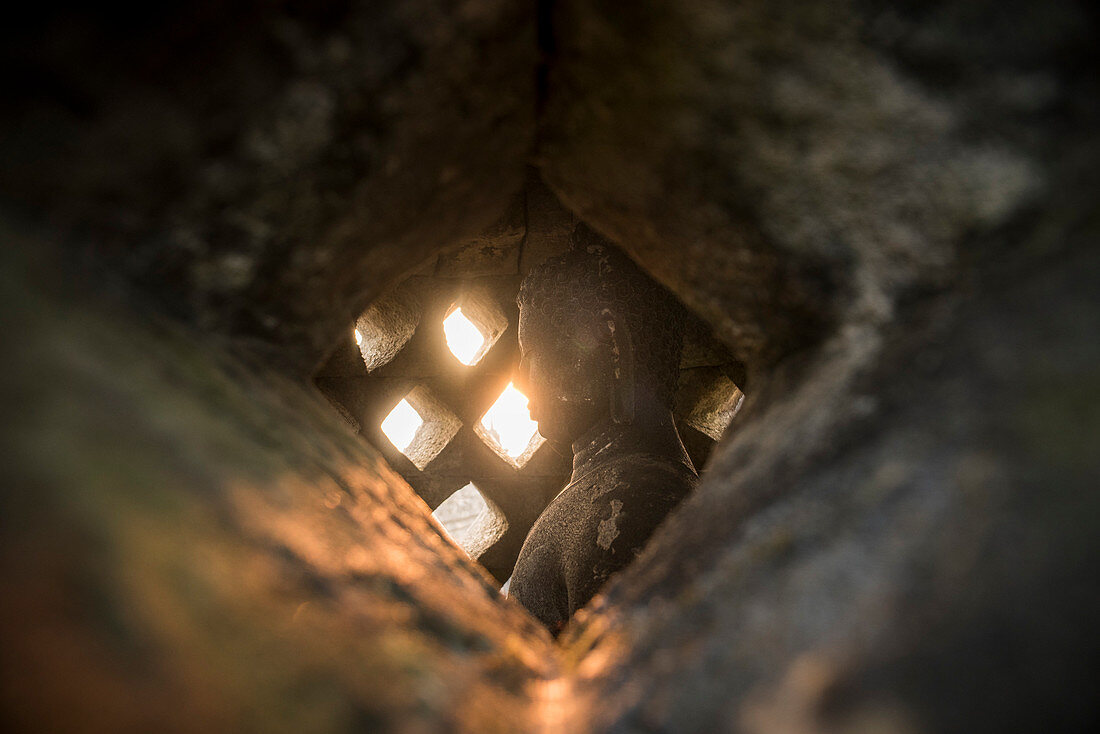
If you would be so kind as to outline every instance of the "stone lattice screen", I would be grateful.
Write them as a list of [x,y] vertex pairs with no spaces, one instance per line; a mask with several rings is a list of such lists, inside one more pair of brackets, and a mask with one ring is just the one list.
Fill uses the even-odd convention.
[[[480,421],[511,383],[518,360],[516,297],[524,264],[522,241],[504,244],[479,241],[429,262],[367,308],[316,378],[316,384],[359,433],[378,449],[433,510],[464,489],[453,503],[461,517],[462,537],[455,539],[502,583],[510,576],[524,538],[536,518],[566,482],[572,464],[536,435],[523,455],[513,458],[499,448]],[[682,437],[697,467],[702,467],[714,443],[727,426],[740,400],[738,363],[733,362],[700,322],[692,322],[687,332],[676,411]],[[448,347],[443,321],[457,308],[478,328],[486,344],[467,366]],[[383,423],[396,408],[407,412],[411,406],[423,421],[409,445],[402,450],[383,433]],[[488,508],[480,518],[471,518],[470,483],[485,498]]]

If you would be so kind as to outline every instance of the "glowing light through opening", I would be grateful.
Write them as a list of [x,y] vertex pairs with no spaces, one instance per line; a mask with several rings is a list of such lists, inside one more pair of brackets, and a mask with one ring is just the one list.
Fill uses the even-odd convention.
[[402,399],[383,421],[381,425],[382,431],[391,442],[401,451],[405,453],[413,442],[417,432],[424,421],[420,415],[406,399]]
[[362,334],[357,327],[354,331],[354,339],[358,347],[362,345],[363,338]]
[[443,322],[444,333],[448,347],[457,359],[466,365],[472,365],[480,358],[482,349],[486,341],[485,337],[475,324],[464,315],[461,308],[456,308]]
[[531,419],[527,406],[528,399],[510,382],[507,387],[481,420],[481,424],[489,438],[495,442],[511,459],[516,459],[523,455],[537,434],[537,423]]

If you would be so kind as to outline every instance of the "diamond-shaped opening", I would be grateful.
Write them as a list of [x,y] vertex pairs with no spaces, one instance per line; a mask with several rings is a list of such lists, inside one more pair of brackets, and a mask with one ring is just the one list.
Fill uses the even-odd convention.
[[444,332],[448,348],[459,361],[468,366],[476,363],[484,353],[485,337],[472,321],[467,318],[462,311],[461,307],[456,307],[443,322]]
[[439,455],[461,428],[461,421],[422,386],[413,389],[401,400],[382,422],[381,429],[391,443],[422,472],[434,458]]
[[436,508],[432,515],[439,522],[446,534],[472,558],[476,559],[500,539],[508,529],[508,522],[501,510],[493,503],[485,498],[473,483],[469,483],[453,494]]
[[477,364],[493,346],[508,326],[508,319],[491,295],[474,291],[464,294],[462,298],[451,306],[443,322],[443,329],[447,345],[452,354],[463,364],[469,366]]
[[521,468],[526,464],[545,440],[538,432],[537,423],[531,419],[527,406],[527,397],[515,387],[513,383],[509,383],[502,393],[473,428],[479,437],[502,458],[516,468]]
[[384,434],[398,450],[405,452],[412,444],[418,431],[425,421],[404,397],[382,422],[381,427]]
[[411,289],[404,288],[392,291],[371,304],[358,318],[352,333],[368,371],[374,370],[392,361],[412,337],[416,330],[421,316],[421,305]]

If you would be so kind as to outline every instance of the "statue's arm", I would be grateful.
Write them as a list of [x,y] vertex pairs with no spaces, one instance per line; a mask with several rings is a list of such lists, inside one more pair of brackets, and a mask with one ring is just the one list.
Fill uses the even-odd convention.
[[561,548],[557,538],[537,522],[524,544],[515,567],[509,589],[509,596],[517,601],[557,636],[571,615],[568,606],[568,596],[561,570]]
[[656,529],[694,486],[696,475],[672,463],[631,458],[613,471],[603,478],[602,486],[594,486],[590,494],[592,500],[576,526],[576,532],[563,549],[562,566],[568,591],[570,615],[588,603],[613,575],[628,566],[640,553]]

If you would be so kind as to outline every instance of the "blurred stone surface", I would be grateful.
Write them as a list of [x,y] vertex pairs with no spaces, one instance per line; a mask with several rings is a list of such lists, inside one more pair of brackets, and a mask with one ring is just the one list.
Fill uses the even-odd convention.
[[5,342],[21,344],[4,362],[3,405],[21,416],[2,427],[6,477],[0,505],[0,574],[4,589],[0,610],[0,719],[10,731],[519,731],[532,729],[531,688],[556,674],[551,641],[518,606],[500,598],[493,580],[439,532],[422,500],[309,387],[254,360],[239,359],[176,323],[140,313],[140,302],[112,296],[110,278],[91,283],[64,278],[58,264],[23,257],[44,244],[6,230],[0,294]]
[[[252,4],[168,5],[112,26],[101,17],[38,9],[38,30],[4,28],[5,81],[16,81],[3,124],[2,374],[4,483],[0,528],[2,716],[22,730],[752,732],[1090,730],[1096,723],[1100,453],[1100,288],[1096,11],[1076,2],[883,3],[663,1],[542,3],[542,76],[537,76],[533,8],[523,4],[409,1],[259,10]],[[431,525],[427,508],[298,376],[349,333],[356,314],[385,286],[498,221],[524,180],[531,145],[538,170],[568,208],[623,247],[700,313],[750,374],[744,405],[691,496],[640,559],[596,599],[556,647]],[[105,271],[160,293],[159,305],[115,287]]]
[[333,0],[265,4],[207,1],[133,8],[110,2],[91,9],[47,6],[29,9],[2,30],[4,77],[12,82],[3,102],[0,191],[11,204],[80,237],[96,255],[107,257],[176,313],[212,331],[251,341],[253,348],[303,374],[318,366],[346,327],[378,293],[442,248],[470,238],[497,221],[520,189],[533,136],[535,39],[533,7],[504,0]]
[[1075,3],[856,4],[785,2],[593,3],[557,3],[557,63],[552,65],[540,156],[548,180],[577,213],[615,238],[701,312],[752,373],[744,407],[702,478],[699,490],[669,521],[642,557],[589,609],[566,645],[578,662],[576,686],[595,731],[777,732],[1079,730],[1096,723],[1097,707],[1086,683],[1098,674],[1100,588],[1089,575],[1100,558],[1100,455],[1085,437],[1100,435],[1100,256],[1097,56],[1095,12]]

